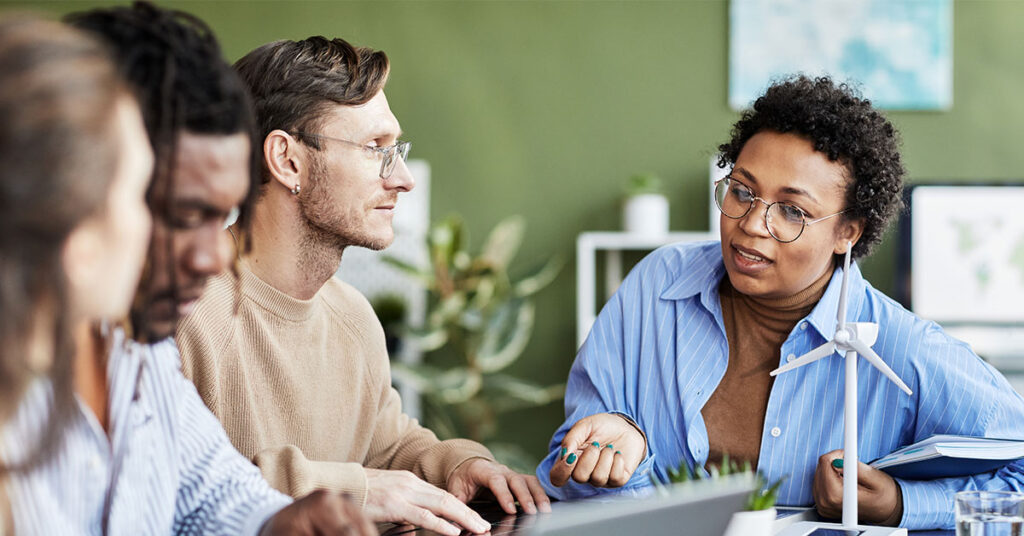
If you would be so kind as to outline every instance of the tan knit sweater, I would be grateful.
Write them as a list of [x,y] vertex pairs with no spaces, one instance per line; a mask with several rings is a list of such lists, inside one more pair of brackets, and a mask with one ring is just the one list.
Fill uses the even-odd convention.
[[442,441],[402,412],[399,394],[391,387],[389,363],[382,328],[367,300],[351,286],[333,278],[310,300],[297,300],[272,287],[241,267],[237,315],[234,277],[226,273],[211,280],[193,314],[180,325],[177,336],[185,376],[192,379],[204,401],[223,423],[229,437],[241,453],[253,460],[274,487],[297,498],[317,488],[342,490],[365,504],[366,476],[362,467],[407,470],[442,488],[450,475],[460,463],[475,457],[493,458],[488,450],[478,443],[461,439]]

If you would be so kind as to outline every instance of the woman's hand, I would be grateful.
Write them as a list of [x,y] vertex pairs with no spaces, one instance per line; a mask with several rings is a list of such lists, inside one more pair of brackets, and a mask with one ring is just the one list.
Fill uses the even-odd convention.
[[563,486],[569,479],[599,487],[620,487],[628,481],[644,457],[646,450],[646,438],[635,426],[624,417],[616,414],[602,413],[581,419],[571,428],[562,441],[559,460],[554,463],[550,472],[550,481],[556,486]]
[[[858,504],[859,522],[878,525],[897,526],[902,518],[903,511],[902,494],[897,482],[886,473],[858,461]],[[835,450],[821,456],[816,469],[812,491],[818,513],[824,518],[837,519],[842,516],[843,486],[843,450]]]

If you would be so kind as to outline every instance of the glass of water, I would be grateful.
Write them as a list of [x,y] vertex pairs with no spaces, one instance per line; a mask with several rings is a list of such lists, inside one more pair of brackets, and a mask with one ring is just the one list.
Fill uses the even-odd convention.
[[956,494],[955,498],[956,536],[1024,536],[1024,493],[997,491],[963,491]]

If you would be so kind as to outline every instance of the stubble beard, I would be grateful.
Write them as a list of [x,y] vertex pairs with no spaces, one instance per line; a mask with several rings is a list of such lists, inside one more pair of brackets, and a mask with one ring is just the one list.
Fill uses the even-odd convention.
[[326,268],[337,269],[344,249],[349,246],[356,246],[378,251],[390,246],[391,240],[372,236],[363,230],[364,222],[358,216],[339,212],[322,185],[328,180],[326,167],[320,158],[314,157],[310,171],[308,187],[299,194],[298,204],[303,223],[304,231],[300,241],[302,254],[300,265],[307,269]]

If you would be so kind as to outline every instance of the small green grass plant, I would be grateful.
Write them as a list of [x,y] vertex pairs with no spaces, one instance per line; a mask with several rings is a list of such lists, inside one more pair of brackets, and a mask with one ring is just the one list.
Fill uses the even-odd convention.
[[[713,479],[742,474],[755,475],[750,463],[746,461],[741,464],[724,454],[721,465],[712,465],[709,470],[705,470],[691,467],[685,459],[676,467],[668,467],[668,480],[660,478],[653,470],[650,474],[651,482],[658,488],[664,488],[674,484],[703,480]],[[748,499],[746,510],[750,511],[765,510],[774,507],[777,500],[778,491],[785,477],[769,484],[762,474],[756,473],[757,486]]]

